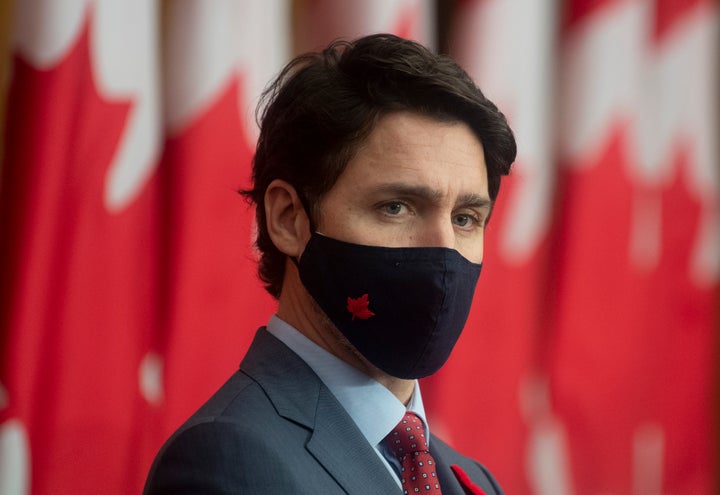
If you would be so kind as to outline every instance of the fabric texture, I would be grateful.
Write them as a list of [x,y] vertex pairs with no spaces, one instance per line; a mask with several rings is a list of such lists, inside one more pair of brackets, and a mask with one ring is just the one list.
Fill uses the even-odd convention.
[[[399,487],[400,481],[398,475],[400,468],[399,462],[392,453],[384,440],[402,418],[407,411],[414,411],[424,422],[426,417],[420,385],[416,382],[409,402],[406,406],[388,389],[356,368],[319,346],[296,329],[274,314],[267,323],[267,331],[288,347],[306,363],[335,397],[361,432],[369,444],[374,446],[378,456],[396,479]],[[430,426],[425,422],[427,432]]]
[[[352,420],[328,389],[301,359],[263,327],[258,332],[240,368],[161,448],[149,473],[143,494],[284,494],[401,494],[400,488]],[[502,493],[495,480],[482,465],[458,453],[436,437],[431,437],[431,443],[444,495],[462,495],[466,493],[449,466],[457,464],[489,495]]]
[[470,262],[454,249],[442,247],[389,247],[360,245],[331,238],[316,232],[311,236],[299,261],[299,272],[302,283],[332,322],[366,359],[391,376],[408,379],[425,377],[434,374],[448,359],[465,326],[482,265]]
[[423,423],[416,414],[409,411],[385,439],[393,453],[399,460],[401,467],[400,477],[403,490],[405,495],[409,493],[431,493],[435,495],[441,495],[441,490],[436,471],[435,461],[430,453]]

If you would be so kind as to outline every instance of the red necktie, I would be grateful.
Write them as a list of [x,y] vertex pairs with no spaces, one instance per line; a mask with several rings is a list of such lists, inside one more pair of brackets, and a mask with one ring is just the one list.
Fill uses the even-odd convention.
[[436,473],[435,462],[428,450],[428,445],[422,422],[413,412],[407,412],[401,421],[386,438],[388,444],[391,450],[400,462],[401,468],[400,477],[404,494],[429,493],[436,495],[441,495],[441,490]]

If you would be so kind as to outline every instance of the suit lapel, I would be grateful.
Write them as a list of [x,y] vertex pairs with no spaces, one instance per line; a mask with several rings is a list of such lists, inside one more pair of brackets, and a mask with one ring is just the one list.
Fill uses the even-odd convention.
[[432,454],[436,462],[437,472],[440,482],[441,490],[443,495],[466,495],[466,492],[450,468],[450,463],[445,460],[441,453],[435,451],[435,449],[431,448]]
[[312,430],[311,438],[306,446],[308,450],[348,494],[381,493],[385,494],[400,493],[399,487],[377,455],[350,417],[329,390],[302,359],[262,327],[258,332],[241,366],[242,370],[258,382],[273,403],[280,415]]
[[348,415],[327,388],[323,387],[319,397],[315,428],[311,439],[308,443],[307,448],[349,494],[381,493],[385,494],[400,493],[398,484],[392,477],[372,446],[368,442]]
[[465,489],[451,468],[451,465],[456,464],[464,470],[467,475],[471,478],[472,482],[480,487],[486,495],[499,494],[503,492],[491,481],[491,477],[473,460],[463,456],[436,437],[431,435],[430,450],[436,462],[443,495],[467,495],[474,492]]
[[317,376],[295,353],[262,327],[258,330],[252,343],[240,366],[241,370],[256,381],[263,389],[277,410],[279,415],[309,428],[313,427],[315,421],[314,417],[319,391],[322,384]]

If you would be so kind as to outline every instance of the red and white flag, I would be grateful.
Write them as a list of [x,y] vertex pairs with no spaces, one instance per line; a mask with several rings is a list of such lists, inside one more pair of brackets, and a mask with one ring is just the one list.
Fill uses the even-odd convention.
[[164,354],[166,358],[166,435],[175,429],[235,371],[259,325],[265,325],[276,304],[264,290],[256,274],[257,266],[253,245],[254,211],[236,191],[250,185],[251,163],[257,131],[253,112],[263,87],[286,63],[290,49],[289,6],[287,0],[243,2],[228,0],[207,2],[180,0],[168,4],[167,19],[164,97],[166,139],[161,176],[169,188],[166,230],[167,283],[163,289],[168,299]]
[[339,2],[334,0],[304,0],[298,4],[295,43],[298,52],[321,49],[335,39],[339,38],[351,40],[361,36],[376,33],[392,33],[405,38],[416,40],[430,47],[436,46],[435,31],[435,0],[347,0]]
[[458,391],[448,386],[441,403],[451,431],[463,416],[473,415],[479,422],[478,432],[456,436],[489,465],[510,494],[708,494],[715,484],[712,409],[714,338],[720,270],[720,182],[718,160],[718,4],[710,1],[572,1],[562,4],[499,0],[460,2],[454,51],[486,92],[505,110],[517,134],[519,153],[515,175],[507,181],[488,232],[488,251],[473,316],[448,366],[435,379],[439,391],[443,384],[464,385]]
[[0,283],[2,295],[0,398],[0,492],[9,494],[46,493],[126,493],[140,490],[148,455],[140,447],[151,441],[154,407],[161,399],[158,362],[153,351],[158,318],[159,192],[156,173],[161,141],[157,77],[157,5],[148,1],[105,2],[17,1],[14,8],[11,81],[8,93],[0,199]]
[[714,314],[720,271],[720,191],[717,106],[720,89],[718,78],[718,5],[709,1],[637,1],[568,2],[561,33],[562,58],[558,113],[561,174],[553,255],[555,302],[553,320],[551,379],[554,409],[568,429],[575,493],[660,494],[706,494],[714,490],[712,397],[715,355]]

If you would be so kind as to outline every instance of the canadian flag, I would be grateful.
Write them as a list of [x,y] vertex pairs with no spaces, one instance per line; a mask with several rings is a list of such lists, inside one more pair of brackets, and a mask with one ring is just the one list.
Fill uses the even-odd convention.
[[157,4],[144,0],[112,2],[32,0],[15,3],[12,45],[12,77],[8,91],[0,197],[0,282],[2,297],[0,396],[0,491],[4,494],[49,493],[122,493],[139,490],[151,455],[141,447],[155,443],[154,419],[163,396],[155,337],[159,319],[157,267],[161,248],[157,169],[161,146],[158,82]]
[[302,7],[297,9],[295,44],[299,51],[305,51],[321,49],[333,40],[339,38],[351,40],[361,36],[380,32],[389,33],[419,41],[430,47],[436,46],[435,25],[435,2],[431,0],[345,0],[340,2],[333,0],[307,0],[301,3]]
[[139,493],[152,459],[164,439],[235,370],[253,333],[273,312],[273,303],[257,279],[252,240],[252,211],[236,191],[249,184],[251,153],[256,135],[253,110],[263,86],[288,59],[289,2],[181,1],[167,3],[162,21],[155,1],[17,2],[14,22],[12,83],[9,92],[0,200],[0,222],[3,307],[0,388],[0,493]]
[[715,355],[716,296],[720,279],[720,190],[717,106],[720,89],[718,77],[718,4],[704,1],[673,2],[640,0],[620,2],[568,2],[561,31],[562,61],[560,75],[558,158],[561,164],[553,262],[555,273],[551,376],[554,409],[566,426],[576,493],[689,494],[711,493],[715,484],[714,473],[712,398]]
[[718,289],[720,278],[720,181],[718,164],[718,7],[716,2],[643,0],[547,2],[470,0],[459,4],[452,49],[487,93],[506,111],[517,134],[520,153],[514,175],[507,181],[488,232],[486,263],[470,323],[448,366],[434,380],[443,397],[441,408],[451,433],[463,417],[475,417],[477,427],[454,437],[489,465],[509,494],[708,494],[715,486],[712,412]]
[[238,188],[248,188],[257,129],[254,110],[263,87],[287,61],[290,48],[289,3],[285,1],[256,2],[179,0],[168,4],[164,44],[167,48],[164,64],[164,120],[167,139],[163,157],[163,180],[169,187],[167,218],[167,307],[163,354],[166,358],[166,436],[175,429],[235,371],[256,329],[266,323],[276,304],[264,290],[256,274],[256,255],[252,247],[254,239],[254,211],[238,194]]

